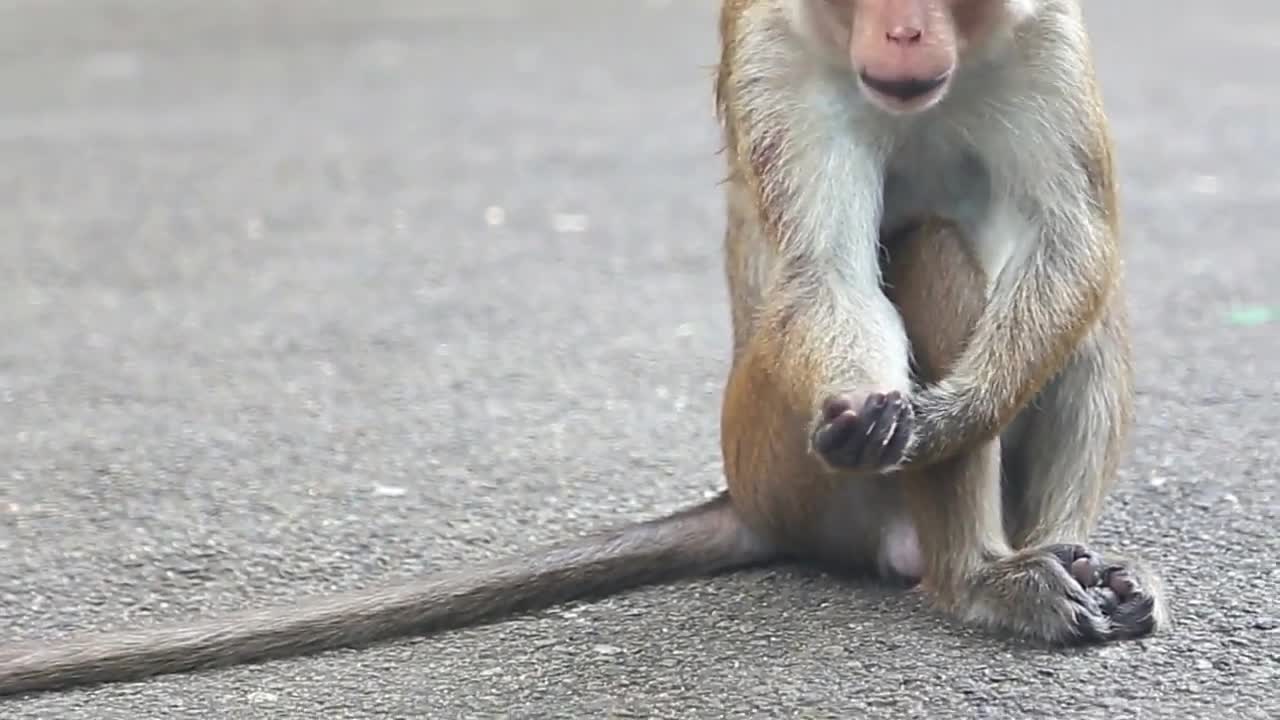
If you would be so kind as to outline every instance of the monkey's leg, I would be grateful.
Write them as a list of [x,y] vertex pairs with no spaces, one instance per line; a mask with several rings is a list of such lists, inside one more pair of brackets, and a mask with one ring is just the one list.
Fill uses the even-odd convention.
[[871,573],[895,581],[915,582],[920,574],[916,542],[899,485],[893,478],[828,471],[812,452],[806,430],[811,420],[802,403],[787,398],[780,383],[772,381],[770,355],[756,351],[752,343],[734,365],[725,394],[722,433],[725,473],[735,510],[753,530],[795,558],[818,562],[834,570],[858,574]]
[[[1000,440],[995,440],[933,466],[899,473],[919,535],[925,570],[924,586],[939,606],[965,621],[1008,632],[1031,639],[1058,643],[1116,638],[1114,608],[1107,605],[1101,591],[1083,586],[1096,584],[1092,577],[1079,581],[1090,560],[1079,563],[1080,553],[1065,535],[1056,542],[1015,552],[1006,539],[1002,512]],[[966,251],[959,234],[936,224],[886,241],[889,262],[886,274],[889,295],[897,304],[912,343],[920,381],[933,383],[950,372],[985,304],[985,278],[978,263]],[[1064,509],[1063,517],[1077,521],[1068,527],[1087,528],[1088,507]],[[1045,501],[1043,507],[1061,508],[1061,502]]]
[[[869,570],[891,577],[919,575],[910,551],[914,541],[899,487],[881,477],[832,469],[813,449],[814,401],[835,387],[863,389],[858,401],[878,395],[880,390],[909,387],[909,353],[899,316],[883,294],[876,292],[881,303],[864,309],[862,320],[885,328],[876,335],[850,327],[850,310],[830,295],[832,287],[805,280],[803,272],[789,274],[756,217],[749,192],[731,184],[726,242],[726,270],[733,312],[734,357],[723,400],[721,431],[725,474],[736,511],[755,531],[795,555],[822,560],[850,572]],[[873,468],[895,436],[885,432],[858,463]],[[891,422],[880,429],[893,430]]]
[[999,440],[931,467],[930,471],[903,474],[902,480],[919,534],[925,567],[923,586],[936,606],[965,622],[1036,641],[1060,645],[1114,638],[1109,617],[1095,595],[1088,592],[1072,574],[1073,555],[1069,547],[1045,547],[1013,552],[1004,536],[1001,517]]
[[[1102,325],[1114,344],[1109,365],[1095,355],[1086,363],[1073,363],[1046,397],[1045,415],[1030,416],[996,440],[927,468],[900,473],[924,554],[924,586],[939,606],[964,620],[1040,641],[1060,643],[1114,639],[1144,632],[1138,617],[1151,608],[1151,595],[1140,592],[1143,579],[1101,566],[1082,544],[1092,526],[1108,478],[1112,478],[1128,415],[1128,365],[1123,328],[1114,317]],[[982,311],[986,282],[979,265],[964,249],[963,238],[940,224],[887,241],[889,293],[898,306],[913,348],[919,379],[926,384],[947,376]],[[1006,540],[1001,495],[1001,444],[1021,441],[1007,457],[1034,456],[1040,464],[1015,476],[1009,503],[1016,537],[1030,543],[1013,546]],[[1094,385],[1082,388],[1069,380],[1080,373]],[[1102,429],[1106,442],[1088,442],[1089,433]],[[1074,401],[1066,413],[1053,404]],[[1062,425],[1063,418],[1074,419],[1075,425]],[[1068,467],[1077,477],[1063,478]],[[1090,375],[1104,369],[1112,375]],[[1062,484],[1051,484],[1053,472]]]
[[1099,556],[1086,548],[1106,496],[1114,482],[1132,421],[1133,383],[1126,319],[1121,301],[1113,301],[1103,318],[1063,370],[1009,428],[1005,436],[1006,514],[1011,542],[1018,548],[1049,548],[1072,561],[1074,573],[1110,619],[1110,634],[1116,637],[1136,637],[1149,634],[1168,619],[1159,576],[1134,560]]

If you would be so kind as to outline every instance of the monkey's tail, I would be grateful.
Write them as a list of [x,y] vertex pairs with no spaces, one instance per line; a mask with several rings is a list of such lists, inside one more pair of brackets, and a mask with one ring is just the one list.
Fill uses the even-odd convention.
[[138,680],[151,676],[304,655],[339,648],[354,648],[394,638],[458,628],[574,600],[601,596],[648,584],[710,574],[769,561],[775,553],[744,526],[733,509],[725,492],[713,499],[665,517],[636,524],[474,570],[439,576],[384,589],[319,599],[298,606],[246,612],[191,624],[84,636],[48,643],[29,643],[0,650],[0,695],[63,688],[80,685]]

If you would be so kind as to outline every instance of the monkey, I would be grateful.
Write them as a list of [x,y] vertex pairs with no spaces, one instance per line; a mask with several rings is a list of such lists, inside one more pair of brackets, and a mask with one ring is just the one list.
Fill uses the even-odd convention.
[[1114,480],[1133,417],[1132,355],[1125,311],[1112,148],[1078,0],[722,0],[714,97],[726,161],[724,271],[729,298],[733,345],[719,417],[725,488],[712,498],[671,513],[476,568],[384,588],[194,622],[0,647],[0,696],[57,689],[283,658],[463,627],[646,585],[790,561],[918,588],[948,616],[1011,638],[1057,647],[1145,638],[1170,622],[1159,575],[1131,559],[1105,558],[1086,544]]
[[[936,604],[969,622],[1047,643],[1144,637],[1169,620],[1160,577],[1133,559],[1105,559],[1087,546],[1133,423],[1133,363],[1126,311],[1113,148],[1079,0],[725,0],[719,21],[724,51],[716,83],[716,106],[728,146],[729,262],[736,328],[721,433],[728,489],[749,528],[806,556],[826,555],[922,580]],[[939,374],[913,386],[910,334],[881,286],[883,238],[929,214],[948,218],[983,272],[986,302],[957,356]],[[875,498],[848,476],[883,480]]]

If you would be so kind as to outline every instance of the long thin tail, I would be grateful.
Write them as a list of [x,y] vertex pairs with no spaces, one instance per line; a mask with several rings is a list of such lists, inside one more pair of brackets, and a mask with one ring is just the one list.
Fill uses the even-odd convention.
[[476,624],[569,601],[602,596],[643,585],[720,572],[771,560],[774,554],[744,526],[731,507],[727,493],[674,514],[471,571],[447,575],[380,590],[319,599],[302,605],[242,613],[191,624],[86,636],[47,643],[31,643],[0,649],[0,695],[64,688],[79,685],[137,680],[150,676],[310,654]]

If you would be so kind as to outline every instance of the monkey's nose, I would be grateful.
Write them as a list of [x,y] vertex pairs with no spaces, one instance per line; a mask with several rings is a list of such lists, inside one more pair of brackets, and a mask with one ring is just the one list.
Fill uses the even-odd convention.
[[909,101],[926,95],[940,87],[946,82],[948,75],[943,75],[935,78],[927,79],[906,78],[902,79],[887,79],[877,78],[864,71],[860,75],[864,84],[879,93],[903,101]]
[[896,26],[886,33],[886,39],[895,44],[910,44],[917,43],[922,39],[923,31],[913,27]]

